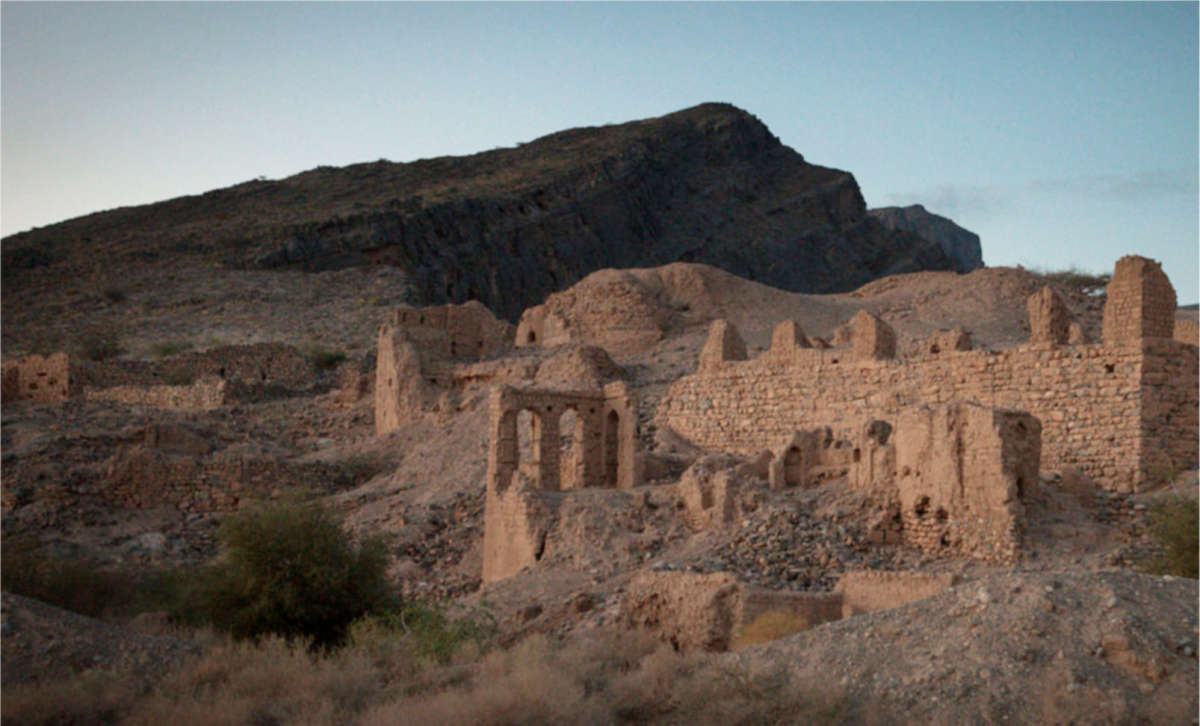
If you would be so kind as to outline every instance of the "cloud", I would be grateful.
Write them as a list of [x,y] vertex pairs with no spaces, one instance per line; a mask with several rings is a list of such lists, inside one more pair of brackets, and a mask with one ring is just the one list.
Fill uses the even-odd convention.
[[886,195],[890,205],[924,204],[931,212],[952,217],[966,215],[999,214],[1008,212],[1030,197],[1043,197],[1054,194],[1121,203],[1142,203],[1161,199],[1178,197],[1195,198],[1200,194],[1200,187],[1195,170],[1178,168],[1140,171],[1128,174],[1106,174],[1033,180],[1029,182],[1003,185],[941,184],[922,190]]
[[933,213],[953,217],[966,214],[997,213],[1005,211],[1011,202],[1011,193],[1006,192],[1002,187],[964,184],[944,184],[920,191],[887,195],[888,204],[900,206],[915,204],[922,204]]
[[1058,192],[1122,202],[1141,202],[1179,196],[1196,197],[1198,192],[1198,181],[1194,171],[1182,169],[1161,169],[1124,174],[1097,175],[1035,181],[1031,185],[1031,190],[1039,193]]

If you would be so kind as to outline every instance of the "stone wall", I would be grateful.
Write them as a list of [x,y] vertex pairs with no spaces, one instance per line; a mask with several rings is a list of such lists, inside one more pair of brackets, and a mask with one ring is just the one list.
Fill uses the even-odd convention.
[[910,408],[898,415],[895,435],[896,465],[895,483],[900,501],[903,541],[926,552],[937,554],[955,553],[997,563],[1014,564],[1020,559],[1024,517],[1023,495],[1038,479],[1042,427],[1036,418],[1024,412],[1000,410],[964,403],[954,405]]
[[213,410],[227,403],[229,393],[227,380],[211,376],[207,376],[190,385],[117,386],[99,389],[95,388],[86,388],[85,393],[86,399],[92,401],[111,401],[134,405],[140,405],[185,410]]
[[261,343],[252,345],[224,346],[201,352],[183,354],[157,361],[117,360],[98,362],[72,360],[72,394],[81,393],[88,388],[107,388],[119,386],[178,385],[211,376],[244,386],[270,384],[296,390],[311,387],[319,376],[310,360],[293,346],[280,343]]
[[1174,338],[1176,341],[1194,346],[1200,346],[1200,322],[1194,320],[1176,319],[1174,325]]
[[739,361],[735,355],[719,355],[736,333],[726,322],[714,323],[706,349],[714,353],[692,374],[676,381],[657,409],[657,420],[704,449],[754,455],[799,432],[825,426],[852,431],[878,420],[893,421],[900,409],[969,400],[989,407],[1028,411],[1042,422],[1042,469],[1077,467],[1112,491],[1135,491],[1153,482],[1155,469],[1195,466],[1200,454],[1200,424],[1198,420],[1200,367],[1196,348],[1171,340],[1172,330],[1159,320],[1163,306],[1174,306],[1174,294],[1157,264],[1143,258],[1125,258],[1119,263],[1106,316],[1106,344],[1030,345],[1001,352],[954,350],[896,360],[886,358],[888,337],[881,321],[856,318],[855,348],[806,348],[795,345],[769,351],[755,360]]
[[743,621],[743,587],[733,576],[726,573],[701,574],[678,572],[643,571],[637,574],[626,587],[621,602],[622,618],[628,627],[649,629],[678,650],[724,651],[730,649],[736,629]]
[[515,328],[509,323],[499,320],[481,303],[473,300],[460,305],[450,304],[420,308],[405,306],[394,309],[388,322],[393,327],[404,331],[406,337],[414,343],[425,360],[477,360],[494,355],[512,346]]
[[38,403],[57,403],[65,401],[70,397],[71,376],[68,358],[65,353],[59,352],[46,357],[34,355],[18,360],[8,361],[3,364],[3,381],[2,397],[5,403],[21,400],[26,400]]
[[234,510],[246,503],[284,497],[287,492],[279,487],[284,481],[289,489],[325,490],[340,474],[331,467],[317,462],[303,464],[239,454],[232,450],[218,452],[209,456],[177,455],[158,446],[148,438],[147,443],[122,448],[108,462],[101,497],[115,506],[133,509],[151,509],[166,506],[193,513],[202,513]]
[[704,449],[754,455],[799,431],[826,425],[851,429],[890,419],[907,406],[966,400],[993,407],[1028,411],[1041,420],[1043,428],[1042,469],[1052,470],[1075,466],[1111,490],[1132,491],[1146,483],[1148,473],[1144,456],[1148,442],[1165,442],[1172,461],[1182,466],[1194,466],[1197,458],[1197,349],[1166,340],[1145,342],[1139,346],[1080,345],[1046,350],[1027,346],[998,353],[983,351],[957,351],[928,357],[897,360],[856,360],[848,349],[797,348],[789,352],[789,365],[778,365],[779,355],[746,361],[728,361],[676,381],[658,406],[657,420]]
[[1157,261],[1137,256],[1127,256],[1118,260],[1108,287],[1103,316],[1103,342],[1108,345],[1135,345],[1145,338],[1173,338],[1177,301],[1174,289]]
[[958,583],[960,578],[951,573],[923,573],[919,572],[862,570],[844,572],[834,590],[841,596],[841,618],[893,608],[929,597]]

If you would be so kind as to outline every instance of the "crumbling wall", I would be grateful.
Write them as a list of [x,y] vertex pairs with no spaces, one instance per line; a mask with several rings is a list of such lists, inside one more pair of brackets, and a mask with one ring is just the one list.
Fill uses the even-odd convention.
[[537,489],[562,490],[560,420],[570,409],[577,420],[572,439],[580,447],[578,476],[571,478],[582,487],[606,486],[628,489],[638,484],[637,424],[634,398],[627,384],[618,380],[597,391],[565,391],[515,388],[510,386],[493,386],[490,402],[491,432],[490,438],[488,488],[501,491],[508,487],[515,473],[522,468],[517,435],[517,417],[523,410],[531,413],[533,426],[531,446],[530,478]]
[[725,573],[701,574],[666,571],[644,571],[638,573],[626,586],[620,606],[623,620],[628,627],[649,629],[678,650],[724,651],[730,649],[736,629],[743,621],[743,588],[732,575]]
[[856,360],[885,360],[894,358],[896,354],[896,338],[894,330],[886,322],[864,310],[860,310],[851,321],[853,328],[853,337],[852,350]]
[[804,621],[810,627],[838,620],[843,617],[842,594],[837,592],[809,591],[782,591],[744,585],[743,594],[743,604],[741,621],[735,629],[735,638],[749,625],[762,615],[769,612],[789,613]]
[[1174,338],[1176,341],[1194,346],[1200,346],[1200,322],[1194,320],[1176,319],[1174,325]]
[[203,411],[216,409],[224,405],[228,399],[228,381],[214,376],[207,376],[189,385],[116,386],[107,388],[86,388],[85,393],[86,399],[92,401],[111,401],[134,405],[140,405],[174,409]]
[[552,346],[573,342],[600,346],[614,353],[630,353],[648,349],[661,340],[669,322],[669,316],[655,290],[629,271],[608,269],[593,273],[578,284],[549,296],[544,304],[527,309],[521,316],[516,333],[516,346]]
[[1157,261],[1137,256],[1126,256],[1117,261],[1110,283],[1107,287],[1103,318],[1103,342],[1109,346],[1138,345],[1145,338],[1173,338],[1177,305],[1176,295],[1173,287]]
[[[898,360],[858,360],[851,350],[790,347],[784,352],[772,350],[756,359],[743,361],[715,355],[701,362],[698,372],[675,381],[657,409],[657,421],[704,449],[754,455],[795,434],[822,426],[849,431],[875,420],[890,421],[906,406],[966,400],[993,407],[1028,411],[1043,423],[1042,469],[1078,468],[1111,490],[1135,491],[1153,478],[1152,468],[1194,466],[1198,456],[1197,349],[1171,340],[1149,338],[1136,345],[1025,346],[997,353],[979,350],[943,352],[935,356]],[[706,349],[721,351],[737,331],[715,325]],[[1156,463],[1147,457],[1151,454],[1166,461]]]
[[325,488],[338,477],[338,472],[328,465],[317,462],[296,463],[240,452],[235,448],[200,457],[193,452],[181,452],[170,442],[165,443],[148,436],[145,442],[123,447],[107,462],[101,496],[111,505],[132,509],[150,509],[167,506],[191,513],[205,513],[234,510],[248,502],[284,498],[288,492],[279,483],[286,482],[289,489],[309,489],[315,491]]
[[280,343],[259,343],[261,344],[223,346],[205,351],[178,355],[158,361],[116,360],[97,362],[73,361],[73,394],[90,388],[99,389],[120,386],[178,385],[211,376],[223,379],[243,387],[268,384],[299,390],[312,386],[319,376],[310,360],[292,346]]
[[695,531],[726,527],[740,522],[742,514],[741,496],[742,484],[734,458],[722,455],[710,455],[697,461],[685,471],[678,483],[680,514],[686,524]]
[[1070,336],[1071,317],[1065,302],[1049,285],[1042,288],[1027,299],[1030,328],[1030,343],[1035,346],[1053,347],[1067,344]]
[[544,552],[547,534],[554,525],[557,500],[536,489],[531,481],[518,472],[513,483],[503,489],[487,491],[485,503],[485,522],[482,564],[482,582],[485,584],[509,578],[540,560]]
[[46,357],[34,355],[18,360],[8,361],[3,364],[3,386],[2,395],[5,402],[24,400],[40,403],[58,403],[68,400],[70,393],[71,378],[68,357],[64,352],[58,352]]
[[375,396],[375,433],[381,436],[395,430],[431,405],[436,398],[436,393],[425,379],[416,345],[408,339],[405,331],[389,323],[381,326],[377,346]]
[[414,344],[425,360],[477,360],[495,355],[511,346],[515,329],[511,324],[498,319],[480,302],[472,300],[462,304],[451,304],[418,308],[407,306],[398,307],[392,313],[388,322],[393,328],[404,331],[405,337]]
[[906,571],[857,570],[843,573],[834,590],[840,597],[841,612],[839,617],[850,617],[855,615],[894,608],[932,596],[943,590],[958,584],[959,579],[954,573],[930,573]]
[[1010,565],[1020,559],[1024,511],[1022,493],[1037,482],[1041,442],[1041,426],[1036,418],[1024,412],[993,409],[967,403],[930,407],[914,407],[899,413],[896,429],[896,484],[900,501],[904,541],[924,551],[938,554],[953,553]]
[[[618,381],[595,391],[557,391],[494,386],[489,397],[490,426],[483,562],[483,581],[487,583],[508,577],[539,560],[559,506],[555,493],[569,488],[606,487],[631,489],[639,482],[641,457],[637,455],[636,409],[632,394],[626,383]],[[531,461],[522,462],[517,420],[521,412],[529,412],[531,423],[529,450]],[[570,413],[573,419],[572,450],[563,452],[560,422]],[[570,473],[562,471],[564,458],[574,466]]]

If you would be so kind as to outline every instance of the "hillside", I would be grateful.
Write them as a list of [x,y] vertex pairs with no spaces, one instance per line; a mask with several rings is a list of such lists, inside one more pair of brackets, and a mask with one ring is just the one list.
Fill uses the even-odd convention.
[[286,270],[316,272],[382,264],[396,268],[400,298],[416,305],[477,299],[512,322],[525,309],[598,269],[657,266],[675,261],[702,262],[784,290],[816,293],[846,291],[891,272],[956,268],[938,243],[887,227],[869,215],[856,181],[849,172],[812,165],[782,143],[755,116],[727,104],[705,104],[661,117],[618,125],[562,131],[513,148],[403,163],[380,161],[339,168],[321,167],[278,181],[257,180],[195,196],[102,212],[11,236],[3,241],[4,307],[39,304],[37,291],[69,281],[144,278],[156,270]]

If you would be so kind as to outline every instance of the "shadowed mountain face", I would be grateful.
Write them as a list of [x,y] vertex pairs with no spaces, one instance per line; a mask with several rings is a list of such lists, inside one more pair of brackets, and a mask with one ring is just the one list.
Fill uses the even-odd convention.
[[867,213],[889,229],[907,232],[940,245],[944,253],[953,261],[955,270],[964,273],[984,267],[979,236],[959,226],[951,220],[929,212],[920,204],[903,207],[889,207],[872,209]]
[[727,104],[706,104],[658,118],[611,126],[566,130],[514,148],[404,163],[374,162],[340,168],[322,167],[278,181],[253,181],[200,195],[94,214],[6,238],[2,247],[5,285],[18,292],[41,267],[38,277],[86,274],[101,253],[109,265],[135,273],[138,265],[171,266],[186,261],[234,268],[321,271],[364,265],[388,265],[402,269],[408,282],[407,298],[416,305],[477,299],[508,319],[597,269],[656,266],[676,261],[702,262],[788,291],[843,292],[891,272],[963,268],[936,242],[886,225],[869,215],[852,174],[806,163],[800,154],[782,144],[756,117]]

